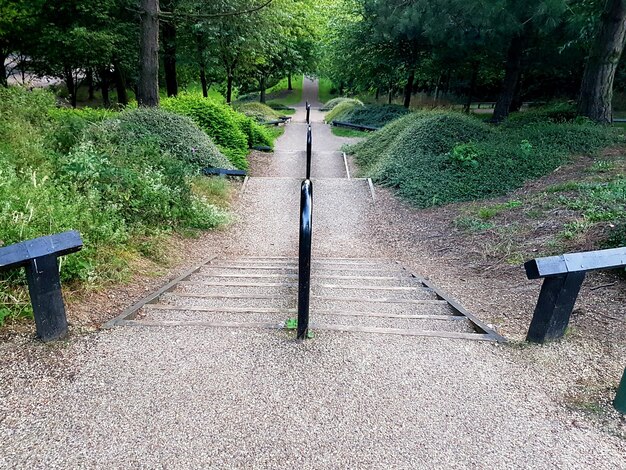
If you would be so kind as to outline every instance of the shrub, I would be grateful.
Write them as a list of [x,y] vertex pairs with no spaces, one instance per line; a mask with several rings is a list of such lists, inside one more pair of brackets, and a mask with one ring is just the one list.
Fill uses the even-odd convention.
[[363,106],[363,104],[360,100],[351,98],[339,97],[340,98],[336,98],[332,99],[326,103],[323,107],[325,110],[330,111],[340,104],[345,103],[351,103]]
[[[121,279],[128,270],[128,262],[146,251],[136,241],[141,238],[143,245],[154,245],[162,233],[175,228],[209,228],[225,221],[224,214],[210,204],[204,196],[193,194],[189,175],[214,158],[226,161],[207,137],[191,120],[156,109],[141,109],[125,112],[114,118],[92,124],[86,129],[78,143],[68,152],[62,152],[48,135],[59,125],[66,126],[65,120],[100,118],[99,111],[54,111],[54,100],[49,93],[0,88],[0,96],[10,96],[0,104],[0,245],[7,245],[44,235],[74,229],[81,233],[85,246],[82,251],[61,260],[62,279],[98,283]],[[0,325],[7,316],[28,314],[24,274],[19,271],[0,274]],[[190,141],[200,149],[198,153],[189,152]]]
[[87,131],[85,139],[99,143],[110,148],[138,146],[157,144],[161,150],[196,169],[207,167],[233,168],[212,142],[210,138],[189,118],[156,108],[137,108],[120,113],[116,118],[105,121],[100,125],[94,125]]
[[277,119],[282,115],[276,111],[269,106],[258,102],[248,102],[241,104],[237,104],[235,108],[238,112],[242,113],[246,116],[253,119],[258,122],[263,122]]
[[327,120],[348,122],[354,124],[381,128],[390,122],[406,115],[412,111],[400,105],[376,105],[356,106],[348,107],[344,110],[339,110],[345,105],[340,105],[328,115]]
[[217,103],[196,94],[182,94],[174,98],[168,98],[162,101],[162,107],[181,115],[189,117],[208,134],[228,158],[232,164],[241,169],[245,169],[249,166],[247,159],[249,138],[239,124],[236,112],[226,105]]
[[353,110],[355,108],[359,107],[363,108],[365,106],[359,102],[354,101],[350,100],[351,101],[345,101],[335,106],[331,111],[327,113],[325,118],[326,122],[330,123],[336,120],[339,120],[338,117],[348,112]]
[[64,108],[52,108],[48,113],[52,120],[53,126],[49,135],[54,149],[63,152],[67,152],[80,141],[86,129],[92,124],[114,117],[118,113],[104,109],[84,108],[80,109]]
[[605,127],[591,124],[535,124],[518,127],[491,127],[472,118],[456,113],[434,112],[421,112],[395,121],[363,142],[349,148],[367,174],[380,183],[395,188],[403,196],[419,207],[425,207],[501,195],[523,185],[525,181],[545,175],[564,163],[573,153],[589,153],[616,142],[616,133]]
[[235,120],[242,131],[243,131],[247,138],[248,148],[252,148],[256,146],[268,146],[273,148],[273,142],[275,138],[269,130],[256,122],[251,118],[239,113],[235,113]]
[[574,121],[577,115],[576,108],[573,104],[562,102],[556,102],[551,104],[530,109],[526,111],[511,114],[507,120],[502,125],[512,127],[518,127],[530,124],[563,123]]

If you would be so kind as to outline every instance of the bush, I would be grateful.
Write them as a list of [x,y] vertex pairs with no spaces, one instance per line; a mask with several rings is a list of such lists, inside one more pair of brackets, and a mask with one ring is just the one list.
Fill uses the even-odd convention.
[[351,103],[363,106],[363,104],[360,100],[351,98],[339,97],[340,98],[336,98],[332,99],[326,103],[323,107],[324,110],[331,111],[337,106],[340,104],[345,103]]
[[563,102],[556,102],[551,104],[534,108],[526,111],[511,114],[507,120],[502,124],[507,127],[518,127],[530,124],[562,123],[571,122],[576,119],[577,114],[575,105]]
[[191,166],[188,168],[198,169],[208,167],[232,168],[232,166],[211,140],[191,119],[157,108],[137,108],[122,112],[116,118],[105,121],[100,125],[93,125],[86,133],[85,139],[98,143],[109,148],[140,146],[156,144],[162,151]]
[[373,105],[344,107],[343,104],[336,107],[327,117],[327,121],[341,121],[354,124],[380,128],[391,122],[412,112],[405,107],[398,105]]
[[325,118],[326,122],[330,123],[336,120],[339,120],[338,117],[357,108],[364,108],[364,105],[359,102],[355,100],[348,100],[350,101],[345,101],[336,105],[331,111],[327,113]]
[[84,108],[80,109],[64,108],[55,108],[48,111],[53,123],[53,128],[50,133],[53,148],[61,152],[67,152],[82,139],[83,134],[90,125],[99,122],[115,117],[117,113],[104,109]]
[[239,113],[235,113],[235,120],[242,131],[243,131],[247,138],[248,148],[252,148],[256,146],[268,146],[272,148],[275,138],[267,128],[259,124],[251,118]]
[[[223,157],[211,143],[209,138],[188,119],[155,109],[142,109],[124,112],[115,118],[92,124],[86,129],[78,143],[68,152],[61,151],[53,131],[59,127],[71,129],[76,119],[100,119],[100,111],[56,111],[51,93],[0,88],[0,96],[9,96],[0,105],[0,245],[8,245],[28,239],[72,229],[81,233],[85,246],[82,251],[62,259],[61,272],[63,280],[96,283],[119,281],[128,270],[128,262],[144,253],[136,240],[152,245],[165,232],[177,228],[208,228],[224,222],[224,214],[192,191],[189,175],[197,171],[198,165],[208,163],[215,155],[208,155],[211,149],[225,162]],[[24,274],[19,271],[0,274],[0,325],[7,316],[28,314]],[[189,152],[189,140],[200,147],[198,153]]]
[[234,166],[240,169],[247,169],[248,165],[247,160],[249,137],[240,126],[241,120],[237,118],[237,113],[228,106],[223,104],[217,103],[196,94],[182,94],[174,98],[168,98],[162,101],[162,107],[182,115],[190,117],[197,124],[209,135]]
[[573,153],[589,153],[617,142],[616,133],[605,127],[591,124],[534,124],[515,128],[507,127],[493,127],[459,113],[421,112],[395,121],[363,142],[348,148],[351,153],[355,153],[357,162],[362,165],[366,174],[380,183],[397,189],[400,194],[419,207],[425,207],[501,195],[523,185],[525,181],[545,175],[564,163]]
[[264,122],[277,119],[282,115],[276,111],[269,106],[258,102],[246,102],[248,103],[238,104],[234,107],[238,112],[242,113],[246,116],[253,119],[258,122]]

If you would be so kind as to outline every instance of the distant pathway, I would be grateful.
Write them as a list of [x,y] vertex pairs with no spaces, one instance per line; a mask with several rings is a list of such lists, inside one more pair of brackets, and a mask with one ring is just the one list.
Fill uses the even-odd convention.
[[[374,334],[318,331],[312,341],[295,342],[292,331],[204,327],[202,320],[219,318],[208,306],[221,302],[222,308],[247,307],[247,298],[266,307],[265,317],[274,309],[293,308],[293,299],[281,293],[293,291],[294,267],[292,263],[297,251],[298,192],[304,169],[305,124],[303,102],[272,157],[272,177],[251,177],[237,210],[239,220],[226,231],[219,264],[205,266],[174,292],[165,295],[160,309],[148,308],[141,319],[145,326],[124,326],[70,341],[67,345],[42,346],[42,356],[50,357],[47,366],[39,366],[39,357],[27,364],[17,363],[11,371],[0,371],[0,378],[11,376],[11,387],[0,390],[0,468],[133,468],[420,469],[581,468],[625,469],[624,441],[587,426],[579,426],[570,411],[551,399],[546,378],[509,359],[501,346],[473,341]],[[346,179],[339,147],[345,140],[333,136],[318,111],[313,111],[315,258],[351,258],[324,262],[336,271],[329,283],[363,281],[350,276],[352,270],[397,269],[378,257],[395,257],[388,246],[379,245],[368,221],[374,216],[384,221],[363,181]],[[440,304],[432,292],[418,291],[426,299],[374,305],[381,315],[406,312],[406,305]],[[316,83],[305,79],[303,96],[317,108]],[[237,288],[242,262],[255,281]],[[385,284],[389,278],[371,276],[376,289],[398,289]],[[358,305],[365,295],[356,289],[352,303]],[[402,278],[404,292],[415,280]],[[225,285],[230,285],[233,297],[224,297]],[[212,285],[206,280],[220,278],[221,284]],[[348,308],[342,313],[359,314]]]

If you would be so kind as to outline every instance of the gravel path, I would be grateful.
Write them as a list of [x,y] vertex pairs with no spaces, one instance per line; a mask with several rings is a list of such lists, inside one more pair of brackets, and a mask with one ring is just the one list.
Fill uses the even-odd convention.
[[[595,428],[556,401],[548,389],[559,385],[537,368],[512,359],[505,346],[467,341],[317,331],[315,340],[299,343],[287,332],[190,327],[121,327],[55,345],[23,345],[35,352],[31,363],[0,343],[0,354],[16,355],[0,373],[0,468],[373,468],[561,468],[626,469],[626,442]],[[298,192],[303,164],[292,164],[293,152],[301,149],[303,124],[292,123],[280,141],[271,164],[284,178],[251,178],[238,207],[239,220],[229,229],[219,255],[294,256],[297,243]],[[348,181],[334,164],[334,153],[345,139],[331,137],[316,112],[314,125],[317,156],[329,173],[315,177],[315,255],[383,258],[396,254],[375,236],[368,221],[377,211],[362,180]],[[304,96],[315,104],[316,85],[305,79]]]

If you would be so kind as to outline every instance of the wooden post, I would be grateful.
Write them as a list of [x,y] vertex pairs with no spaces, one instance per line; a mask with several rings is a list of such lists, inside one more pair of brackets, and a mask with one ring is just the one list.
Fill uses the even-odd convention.
[[61,290],[61,284],[57,259],[56,255],[52,254],[30,260],[26,266],[26,272],[33,311],[36,324],[37,334],[44,342],[65,338],[68,331],[65,308]]
[[586,273],[582,272],[573,272],[557,276],[546,277],[542,286],[539,298],[527,336],[526,341],[537,343],[558,339],[564,336],[574,306]]
[[621,383],[618,389],[616,397],[613,403],[615,408],[621,413],[626,414],[626,369],[622,378]]

